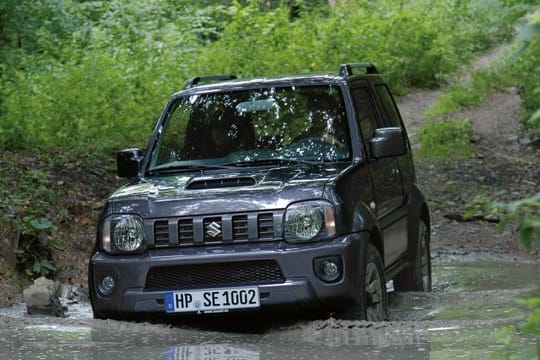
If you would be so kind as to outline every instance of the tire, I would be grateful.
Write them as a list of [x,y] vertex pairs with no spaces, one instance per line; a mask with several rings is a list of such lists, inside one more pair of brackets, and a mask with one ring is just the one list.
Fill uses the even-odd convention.
[[394,286],[397,291],[420,291],[427,292],[431,291],[432,283],[431,261],[430,250],[430,231],[425,221],[422,219],[419,221],[416,250],[411,265],[394,278]]
[[111,313],[103,312],[93,311],[93,318],[96,319],[104,320],[109,319],[115,319],[114,315],[110,314]]
[[117,312],[93,312],[93,318],[95,319],[104,320],[111,319],[109,320],[124,321],[129,321],[136,320],[135,316],[131,316]]
[[95,309],[91,299],[91,305],[94,319],[104,320],[108,319],[115,320],[123,320],[121,313],[109,311],[102,311]]
[[381,257],[376,248],[371,244],[369,244],[366,260],[366,264],[363,275],[364,276],[363,287],[364,288],[356,302],[339,315],[340,318],[357,320],[378,321],[383,321],[387,319],[388,305],[388,301],[386,289],[386,284],[383,265]]

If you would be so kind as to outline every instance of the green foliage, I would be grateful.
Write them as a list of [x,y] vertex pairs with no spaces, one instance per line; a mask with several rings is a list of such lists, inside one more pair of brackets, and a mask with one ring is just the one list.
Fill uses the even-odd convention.
[[460,62],[470,58],[474,52],[487,47],[506,32],[488,27],[495,16],[502,18],[510,11],[493,0],[488,7],[481,3],[472,5],[451,1],[440,1],[436,3],[425,1],[405,2],[400,8],[392,1],[383,1],[376,4],[361,2],[357,5],[346,3],[330,12],[324,8],[318,8],[298,18],[290,19],[288,9],[281,7],[272,12],[262,12],[255,1],[246,7],[240,7],[231,22],[226,26],[220,39],[203,50],[200,65],[200,69],[214,69],[224,73],[235,72],[243,76],[325,70],[335,72],[338,63],[364,60],[375,62],[399,93],[409,86],[433,86],[456,69]]
[[461,110],[461,105],[454,97],[451,93],[442,94],[426,111],[424,115],[431,116],[436,116],[454,112]]
[[27,267],[25,270],[25,274],[32,280],[43,276],[47,276],[54,273],[55,269],[54,265],[50,263],[47,259],[36,259],[31,267]]
[[143,145],[167,97],[180,87],[180,79],[188,76],[185,69],[199,44],[197,38],[199,34],[196,23],[190,28],[191,17],[178,12],[163,1],[139,3],[117,1],[109,3],[91,2],[72,6],[74,19],[82,12],[88,17],[73,33],[69,41],[62,46],[54,58],[47,53],[20,54],[17,60],[19,65],[13,68],[5,66],[6,71],[0,77],[0,126],[0,148],[31,148],[47,146],[78,147],[118,147],[132,145]]
[[495,214],[496,212],[493,206],[494,199],[493,198],[493,194],[479,193],[473,197],[470,201],[465,204],[465,210],[463,216],[464,219],[472,219],[475,217],[480,216],[484,217],[486,215]]
[[530,311],[527,320],[526,324],[523,326],[523,330],[531,334],[540,334],[540,285],[535,294],[529,298],[521,300],[521,303],[527,307]]
[[53,204],[57,195],[53,190],[51,174],[47,171],[41,170],[35,162],[28,163],[24,162],[6,162],[10,164],[17,164],[17,167],[0,166],[0,218],[0,223],[14,230],[14,241],[17,257],[16,268],[32,279],[53,274],[55,269],[51,261],[51,244],[54,240],[53,234],[58,230],[51,215],[55,213]]
[[46,274],[50,276],[55,273],[47,264],[65,271],[64,253],[87,253],[93,245],[95,220],[102,200],[117,183],[113,175],[116,169],[112,154],[85,150],[49,149],[45,151],[0,151],[0,232],[3,236],[2,241],[7,244],[4,248],[13,249],[13,258],[17,271],[33,278]]
[[496,206],[499,212],[504,215],[500,224],[501,229],[505,227],[509,221],[517,220],[519,224],[519,233],[521,241],[527,250],[531,250],[536,242],[536,244],[540,245],[540,192],[534,196],[522,199],[506,204],[499,204]]
[[0,4],[0,46],[4,51],[0,52],[0,62],[12,59],[12,56],[17,56],[17,51],[39,53],[46,52],[50,55],[56,55],[58,50],[62,48],[72,32],[76,30],[80,20],[71,11],[72,3],[60,0],[3,0]]
[[[527,250],[531,251],[536,248],[540,248],[540,192],[531,197],[522,199],[506,204],[495,204],[494,206],[502,216],[499,226],[501,230],[511,221],[516,221],[519,225],[519,236],[522,243]],[[526,306],[529,312],[526,322],[523,326],[522,330],[526,332],[537,336],[537,340],[540,341],[540,281],[534,293],[520,302]]]
[[447,120],[427,123],[420,128],[418,132],[418,138],[421,146],[418,152],[419,157],[430,158],[436,160],[468,158],[475,156],[474,148],[470,141],[470,137],[472,133],[472,126],[468,119],[462,120]]
[[320,0],[295,0],[273,1],[246,0],[229,3],[211,0],[201,2],[152,0],[134,2],[126,0],[101,1],[5,0],[0,6],[0,148],[6,149],[51,147],[112,148],[143,145],[167,97],[182,86],[185,79],[196,75],[232,73],[242,76],[257,76],[316,71],[335,71],[341,62],[372,61],[377,65],[398,94],[410,86],[424,87],[438,84],[479,51],[510,35],[514,21],[525,9],[524,5],[500,0],[483,0],[470,3],[456,0],[442,0],[435,3],[425,0],[394,1],[366,2],[343,2],[333,10]]
[[[510,217],[517,217],[520,219],[519,232],[521,241],[526,248],[530,250],[535,245],[540,247],[540,192],[534,196],[517,201],[507,205]],[[535,334],[537,338],[537,357],[540,358],[540,282],[539,282],[535,293],[526,299],[523,300],[523,304],[528,308],[530,312],[523,329],[530,334]],[[526,41],[525,48],[540,50],[540,11],[537,10],[533,15],[530,20],[521,32],[521,37]],[[533,101],[529,97],[534,113],[525,123],[540,133],[540,99],[536,96]],[[540,92],[539,82],[533,83],[529,81],[527,85],[530,89],[534,86],[531,92],[537,96]],[[539,78],[540,67],[537,61],[533,70]],[[531,57],[538,60],[538,50]]]
[[53,231],[57,228],[50,219],[46,217],[38,217],[33,215],[29,215],[22,218],[21,230],[24,235],[38,235],[42,232],[49,232]]

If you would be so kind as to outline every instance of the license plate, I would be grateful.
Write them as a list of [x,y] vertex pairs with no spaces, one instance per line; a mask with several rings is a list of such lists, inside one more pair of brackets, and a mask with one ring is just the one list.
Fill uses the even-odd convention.
[[253,308],[258,308],[260,305],[259,287],[236,287],[234,288],[210,289],[193,290],[170,292],[165,293],[165,309],[167,313],[192,312],[226,312],[230,310]]
[[199,360],[203,359],[208,360],[259,360],[260,356],[259,352],[231,346],[224,344],[209,344],[205,345],[189,345],[174,347],[170,347],[167,349],[166,360]]

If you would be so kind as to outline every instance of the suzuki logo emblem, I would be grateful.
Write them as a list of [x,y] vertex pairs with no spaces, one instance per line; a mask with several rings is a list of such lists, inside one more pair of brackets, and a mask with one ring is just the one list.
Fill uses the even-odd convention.
[[221,233],[221,225],[218,223],[214,221],[212,222],[206,226],[206,234],[214,238],[220,235]]

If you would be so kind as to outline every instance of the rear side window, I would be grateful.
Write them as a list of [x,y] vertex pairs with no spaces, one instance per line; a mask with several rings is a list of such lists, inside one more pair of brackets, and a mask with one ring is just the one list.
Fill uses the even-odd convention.
[[370,139],[373,135],[374,131],[377,127],[376,120],[376,115],[369,94],[368,89],[364,88],[358,88],[353,90],[353,95],[355,106],[357,118],[362,134],[363,139],[366,141]]
[[356,115],[359,127],[362,135],[363,141],[366,145],[365,149],[369,157],[369,147],[367,145],[374,134],[375,129],[378,127],[377,118],[368,88],[354,88],[352,92],[355,105]]
[[388,126],[396,127],[400,127],[402,126],[399,113],[392,97],[389,90],[386,85],[381,84],[375,86],[376,91],[381,101],[384,108],[384,113],[386,117],[386,122]]

